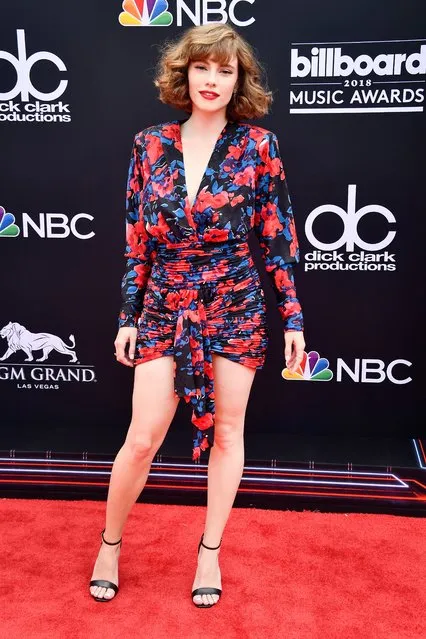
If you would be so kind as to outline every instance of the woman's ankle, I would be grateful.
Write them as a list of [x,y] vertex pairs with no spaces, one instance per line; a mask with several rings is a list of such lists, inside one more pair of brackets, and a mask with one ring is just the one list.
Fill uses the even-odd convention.
[[102,543],[100,547],[100,549],[103,553],[108,555],[110,556],[114,556],[119,554],[121,547],[120,543],[116,546],[110,546],[104,543]]
[[204,531],[202,535],[202,546],[207,546],[211,549],[221,548],[222,536],[218,536],[217,531]]

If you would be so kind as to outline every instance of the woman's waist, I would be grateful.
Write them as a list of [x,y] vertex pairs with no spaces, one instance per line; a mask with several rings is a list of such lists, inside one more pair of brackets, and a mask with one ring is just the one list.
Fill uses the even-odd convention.
[[243,280],[251,273],[257,273],[247,241],[237,240],[229,240],[225,242],[203,243],[198,242],[174,244],[165,244],[159,243],[157,249],[151,272],[151,278],[159,284],[162,283],[176,286],[197,285],[205,282],[225,280],[231,278],[237,281]]

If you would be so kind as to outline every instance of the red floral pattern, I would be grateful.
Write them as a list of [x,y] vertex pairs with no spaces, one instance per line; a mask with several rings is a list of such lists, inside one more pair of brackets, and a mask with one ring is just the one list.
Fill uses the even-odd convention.
[[285,330],[303,330],[303,314],[296,292],[292,267],[301,260],[294,220],[285,174],[275,134],[261,127],[239,122],[228,122],[219,136],[201,181],[194,203],[190,206],[186,188],[181,137],[181,119],[166,123],[149,127],[135,136],[130,160],[126,198],[126,270],[122,280],[122,306],[119,316],[119,326],[138,326],[135,364],[166,355],[174,356],[175,393],[192,406],[193,439],[193,460],[198,459],[201,453],[214,443],[215,398],[212,353],[219,354],[241,364],[258,369],[263,367],[266,353],[268,333],[264,292],[246,240],[252,229],[258,238],[266,270],[274,290]]

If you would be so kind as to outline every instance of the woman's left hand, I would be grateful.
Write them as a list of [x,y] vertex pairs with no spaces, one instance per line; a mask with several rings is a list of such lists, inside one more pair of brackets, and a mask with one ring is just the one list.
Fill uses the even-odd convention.
[[302,360],[305,346],[303,331],[295,331],[285,331],[284,335],[285,341],[285,352],[284,352],[287,369],[293,373],[296,371]]

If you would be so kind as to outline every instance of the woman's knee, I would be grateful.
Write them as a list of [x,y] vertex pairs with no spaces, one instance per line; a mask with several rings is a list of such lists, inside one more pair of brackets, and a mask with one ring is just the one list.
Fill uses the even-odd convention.
[[153,458],[161,444],[159,440],[154,437],[152,432],[133,432],[130,427],[125,443],[128,449],[128,451],[134,461],[143,461],[147,459]]
[[215,446],[223,450],[231,450],[236,447],[241,445],[243,441],[244,427],[244,420],[237,420],[224,422],[216,421],[214,438]]

